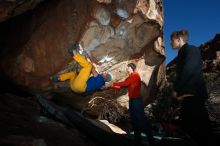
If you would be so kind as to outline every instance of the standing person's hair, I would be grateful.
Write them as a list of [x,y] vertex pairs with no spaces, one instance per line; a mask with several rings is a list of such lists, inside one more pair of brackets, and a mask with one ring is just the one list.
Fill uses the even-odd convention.
[[170,38],[171,36],[171,40],[174,38],[181,38],[179,37],[183,38],[183,41],[187,42],[189,38],[189,34],[187,30],[183,29],[181,30],[177,30],[179,31],[172,32]]
[[136,69],[136,65],[133,63],[129,63],[127,66],[132,68],[133,71],[137,70]]

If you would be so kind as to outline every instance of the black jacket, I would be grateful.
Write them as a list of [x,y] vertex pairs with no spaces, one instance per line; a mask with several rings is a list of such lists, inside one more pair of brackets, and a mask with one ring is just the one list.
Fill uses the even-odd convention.
[[208,97],[207,92],[207,91],[204,80],[203,81],[202,66],[202,61],[200,49],[196,47],[191,45],[186,44],[182,46],[178,53],[177,60],[176,75],[177,75],[175,84],[174,85],[174,89],[177,93],[178,96],[180,96],[184,94],[193,94],[194,96],[201,97],[205,99]]

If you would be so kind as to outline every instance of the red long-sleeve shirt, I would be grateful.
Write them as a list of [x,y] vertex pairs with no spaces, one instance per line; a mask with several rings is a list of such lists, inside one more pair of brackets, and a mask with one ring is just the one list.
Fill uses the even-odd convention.
[[139,98],[140,96],[140,95],[141,79],[138,73],[136,72],[132,72],[134,73],[131,73],[127,79],[124,80],[126,81],[120,82],[114,82],[113,84],[113,88],[129,87],[128,88],[128,94],[129,98]]

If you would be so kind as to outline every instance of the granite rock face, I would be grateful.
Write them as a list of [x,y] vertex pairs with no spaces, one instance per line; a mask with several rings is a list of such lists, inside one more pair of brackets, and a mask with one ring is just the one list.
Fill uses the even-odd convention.
[[204,74],[206,81],[207,87],[209,94],[209,98],[207,104],[208,109],[210,117],[211,120],[216,122],[219,123],[220,123],[220,79],[220,34],[216,34],[216,35],[214,38],[207,42],[203,43],[200,47],[202,51],[203,61],[203,66]]
[[[92,61],[96,63],[99,71],[105,71],[110,72],[113,76],[113,81],[120,81],[125,79],[128,75],[126,68],[127,64],[133,61],[137,66],[137,71],[141,74],[142,83],[141,92],[146,105],[153,100],[155,95],[162,86],[165,78],[165,51],[163,35],[163,12],[162,1],[154,0],[128,0],[114,1],[108,0],[104,1],[98,0],[55,0],[51,1],[36,1],[37,6],[33,9],[24,8],[21,12],[28,11],[21,15],[7,19],[4,16],[0,17],[2,21],[0,24],[0,68],[2,76],[11,82],[19,86],[19,88],[30,93],[49,92],[54,92],[54,86],[49,77],[57,73],[69,71],[75,67],[75,63],[72,61],[72,57],[68,54],[67,49],[76,42],[79,42],[84,50],[88,53]],[[72,105],[82,108],[83,103],[89,100],[74,98],[79,95],[69,95],[75,100],[71,100]],[[121,99],[122,96],[126,102],[128,98],[126,92],[119,91],[120,94],[115,95],[115,99]],[[116,91],[101,91],[102,97],[106,97],[104,93],[115,92]],[[95,97],[89,94],[88,99]],[[5,5],[0,3],[1,8]],[[12,1],[15,3],[20,1]]]
[[216,36],[211,40],[202,44],[201,46],[200,44],[200,47],[202,51],[203,60],[204,60],[203,68],[205,72],[212,72],[216,70],[220,70],[220,34],[216,34]]

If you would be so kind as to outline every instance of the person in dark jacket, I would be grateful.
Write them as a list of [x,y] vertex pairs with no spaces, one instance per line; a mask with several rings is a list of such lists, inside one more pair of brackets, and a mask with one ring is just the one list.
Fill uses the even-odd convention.
[[150,145],[155,145],[152,132],[152,128],[151,123],[147,117],[145,116],[144,109],[143,101],[140,94],[141,83],[141,79],[138,73],[137,71],[136,73],[136,65],[133,63],[129,63],[128,66],[129,77],[124,80],[125,81],[119,82],[113,82],[113,83],[108,85],[108,87],[113,87],[111,88],[119,89],[124,87],[128,87],[129,105],[129,111],[131,119],[131,123],[134,131],[134,134],[137,145],[142,145],[141,132],[143,132],[147,135],[149,142]]
[[202,60],[200,50],[199,48],[188,44],[187,42],[189,37],[188,30],[182,30],[171,33],[171,44],[173,48],[178,50],[177,62],[176,67],[176,80],[174,86],[173,97],[180,101],[181,101],[181,112],[180,117],[182,121],[181,123],[183,130],[189,134],[199,145],[210,145],[212,141],[212,133],[208,114],[207,110],[205,106],[205,102],[208,97],[206,86],[203,78],[202,69]]

